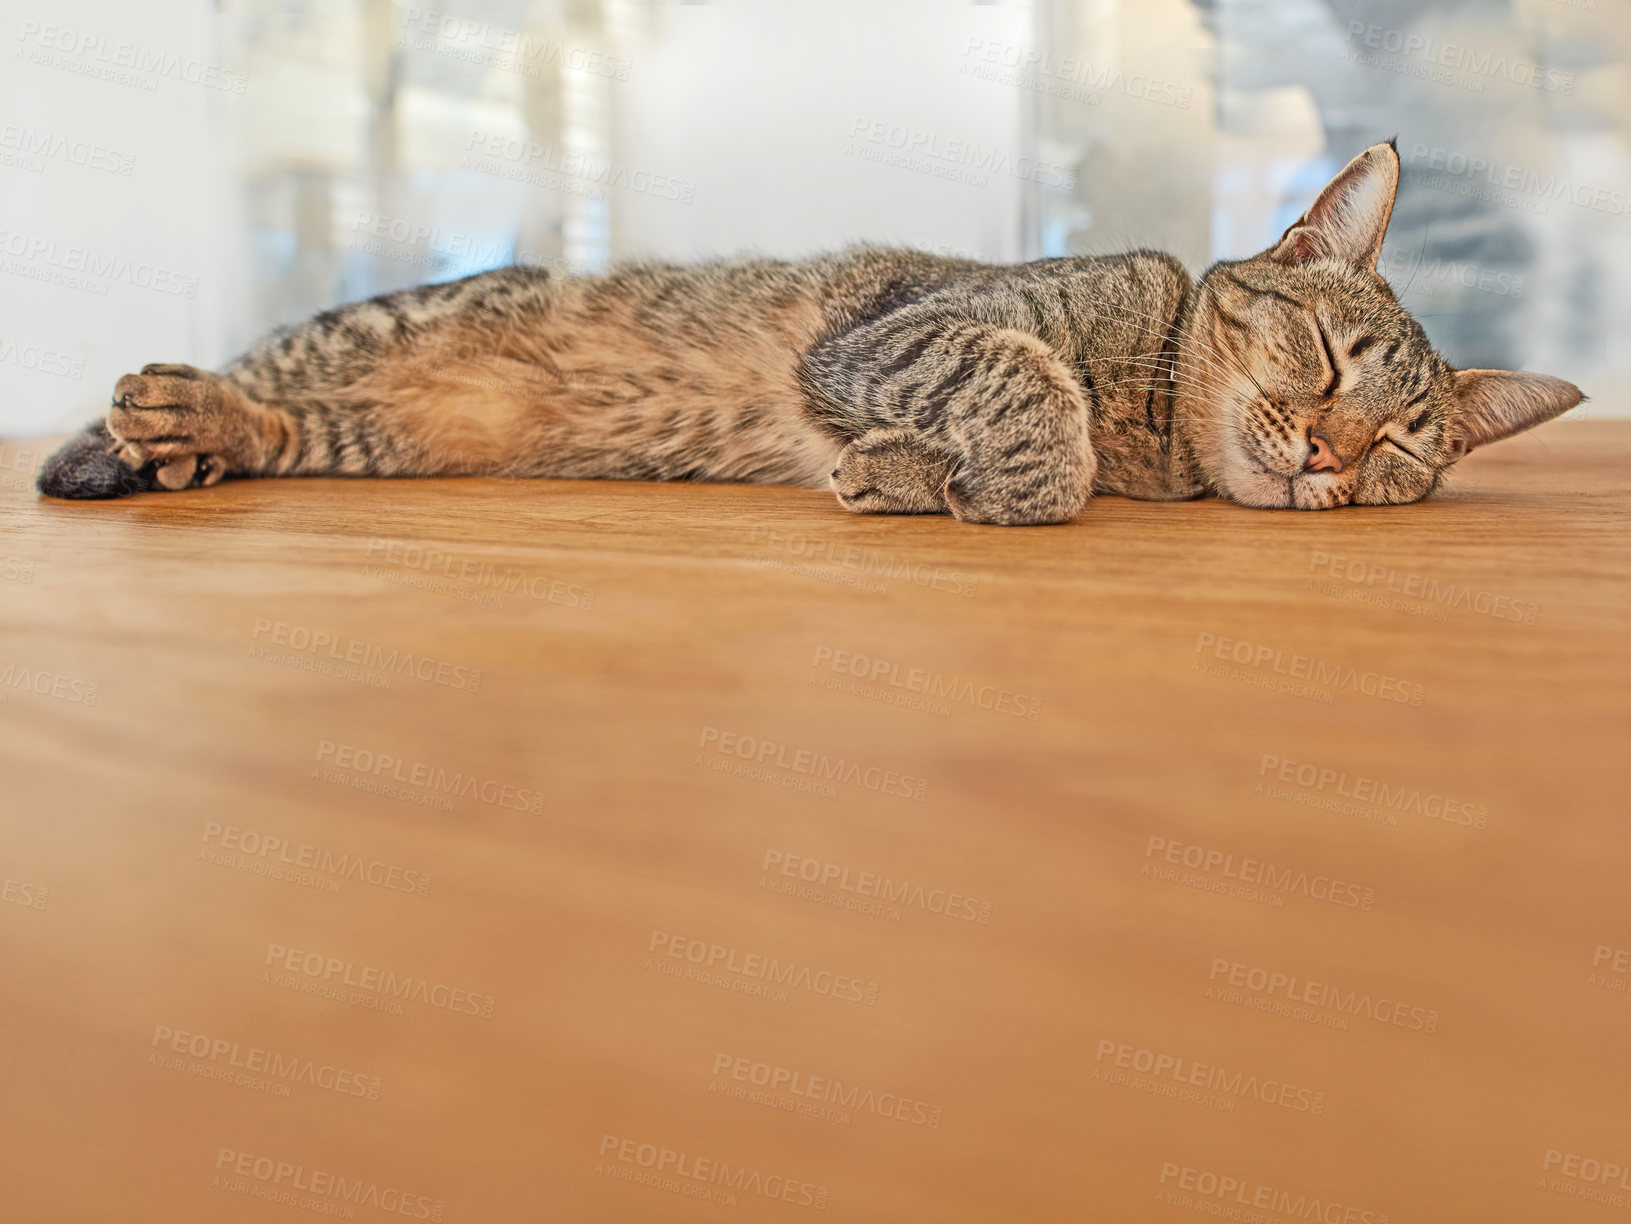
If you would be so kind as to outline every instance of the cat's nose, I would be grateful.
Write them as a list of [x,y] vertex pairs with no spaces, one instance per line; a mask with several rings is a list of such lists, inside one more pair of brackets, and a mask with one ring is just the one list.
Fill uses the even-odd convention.
[[1309,433],[1309,451],[1305,463],[1305,471],[1314,472],[1322,471],[1341,472],[1344,466],[1342,458],[1333,451],[1326,439],[1317,434]]

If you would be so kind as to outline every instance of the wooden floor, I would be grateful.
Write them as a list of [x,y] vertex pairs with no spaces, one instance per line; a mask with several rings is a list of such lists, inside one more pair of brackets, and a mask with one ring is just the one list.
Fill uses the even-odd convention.
[[41,502],[30,488],[41,445],[2,451],[0,942],[0,1216],[21,1223],[403,1218],[455,1221],[936,1221],[1568,1222],[1622,1219],[1631,1196],[1631,790],[1627,777],[1631,423],[1562,423],[1467,459],[1449,491],[1420,506],[1307,513],[1102,500],[1070,527],[1018,531],[844,514],[826,494],[789,489],[536,482],[254,482],[106,504]]

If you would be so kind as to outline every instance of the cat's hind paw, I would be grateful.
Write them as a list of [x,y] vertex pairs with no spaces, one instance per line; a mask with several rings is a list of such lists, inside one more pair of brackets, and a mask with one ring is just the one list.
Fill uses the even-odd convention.
[[134,470],[152,463],[158,485],[169,490],[212,483],[225,473],[226,463],[213,458],[239,444],[244,414],[239,393],[217,375],[185,365],[149,364],[138,374],[125,375],[116,384],[106,426],[119,445],[118,454]]
[[216,484],[228,472],[229,455],[244,449],[248,411],[242,393],[218,375],[188,365],[147,364],[140,373],[123,376],[116,385],[106,423],[115,455],[131,470],[149,477],[146,487],[173,491]]

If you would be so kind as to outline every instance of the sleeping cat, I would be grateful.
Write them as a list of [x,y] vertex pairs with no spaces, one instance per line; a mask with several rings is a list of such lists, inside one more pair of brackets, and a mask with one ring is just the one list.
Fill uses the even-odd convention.
[[1574,385],[1545,375],[1456,369],[1439,357],[1375,270],[1397,189],[1400,159],[1390,143],[1357,156],[1271,249],[1244,261],[1215,264],[1196,285],[1176,259],[1156,253],[1042,260],[1011,268],[870,247],[805,262],[748,261],[688,268],[636,263],[601,277],[566,277],[516,266],[338,308],[268,337],[218,375],[185,365],[155,364],[117,381],[111,413],[47,460],[38,487],[51,497],[101,498],[214,484],[226,476],[489,474],[528,477],[757,481],[831,486],[846,509],[864,513],[949,513],[966,522],[1011,525],[1068,521],[1096,491],[1164,501],[1215,493],[1250,506],[1310,508],[1413,502],[1429,494],[1463,453],[1560,415],[1582,399]]

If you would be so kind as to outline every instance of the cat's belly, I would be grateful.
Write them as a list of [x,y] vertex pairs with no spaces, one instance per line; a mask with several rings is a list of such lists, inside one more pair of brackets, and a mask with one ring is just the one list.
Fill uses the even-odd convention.
[[799,346],[819,318],[768,325],[732,344],[717,337],[663,335],[655,330],[567,316],[546,326],[496,335],[489,325],[462,335],[441,334],[424,346],[422,358],[384,368],[365,393],[388,405],[401,430],[430,444],[445,458],[441,470],[566,478],[743,481],[826,486],[842,445],[807,423],[797,372]]
[[676,355],[652,363],[582,364],[576,354],[562,358],[559,391],[536,404],[532,419],[536,458],[547,475],[666,480],[683,479],[785,483],[824,487],[842,445],[820,433],[804,420],[804,397],[792,374],[790,354],[783,368],[757,368],[750,363]]

